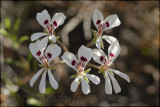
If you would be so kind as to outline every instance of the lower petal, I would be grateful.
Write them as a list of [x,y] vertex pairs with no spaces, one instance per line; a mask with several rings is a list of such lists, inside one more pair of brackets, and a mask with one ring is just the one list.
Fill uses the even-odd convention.
[[101,49],[101,44],[102,40],[101,37],[98,37],[96,41],[96,47],[99,49]]
[[86,78],[87,76],[93,83],[98,84],[100,83],[100,78],[97,76],[90,74],[86,74]]
[[110,72],[108,72],[109,76],[111,79],[113,86],[113,87],[115,91],[115,93],[119,93],[121,90],[121,89],[117,81],[114,77]]
[[50,69],[48,69],[49,83],[50,81],[51,86],[55,89],[59,88],[58,87],[58,84],[56,80],[54,78],[52,74]]
[[82,83],[81,81],[82,85],[82,91],[85,95],[86,94],[90,93],[90,87],[88,83],[84,78],[83,76],[82,78]]
[[40,93],[45,93],[46,81],[46,75],[47,71],[45,71],[42,76],[40,83],[39,88]]
[[105,75],[105,90],[106,94],[112,94],[112,88],[110,79],[106,70]]
[[78,76],[77,76],[73,82],[71,84],[71,91],[74,92],[77,90],[79,83],[79,79],[82,77]]
[[37,79],[40,75],[44,69],[44,68],[40,70],[32,77],[32,79],[30,81],[30,85],[32,88],[34,84]]

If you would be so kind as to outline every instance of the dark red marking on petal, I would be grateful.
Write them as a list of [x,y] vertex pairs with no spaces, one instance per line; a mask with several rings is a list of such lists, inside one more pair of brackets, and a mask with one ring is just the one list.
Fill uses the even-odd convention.
[[109,22],[106,22],[106,26],[109,27]]
[[41,51],[38,51],[36,55],[39,56],[41,55]]
[[74,59],[71,63],[73,67],[76,63],[76,62]]
[[55,20],[53,23],[54,26],[57,26],[57,22]]
[[81,61],[86,62],[87,61],[86,57],[82,57],[84,56],[80,57]]
[[114,54],[112,53],[109,54],[111,55],[109,56],[114,57]]
[[99,20],[95,23],[99,25],[101,22],[101,20]]
[[51,58],[52,56],[52,54],[51,53],[47,53],[48,58]]
[[104,56],[101,56],[100,59],[101,63],[104,59]]
[[48,24],[48,20],[46,19],[44,22],[45,26],[46,25]]

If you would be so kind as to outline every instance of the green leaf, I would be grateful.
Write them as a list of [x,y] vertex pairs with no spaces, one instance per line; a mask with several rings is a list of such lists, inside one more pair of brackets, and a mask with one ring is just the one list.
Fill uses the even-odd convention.
[[5,63],[12,64],[21,68],[23,68],[23,66],[21,62],[19,61],[14,60],[10,58],[6,58],[5,61]]
[[30,105],[37,106],[41,106],[42,105],[41,101],[38,100],[34,98],[31,98],[27,99],[27,104]]
[[83,76],[85,80],[89,83],[89,81],[87,77],[85,76]]
[[88,70],[84,71],[84,73],[88,73],[91,69],[86,69]]
[[5,18],[4,22],[5,24],[6,29],[9,30],[11,29],[11,22],[9,18]]
[[95,37],[96,37],[96,33],[92,28],[92,32]]
[[99,70],[98,73],[103,73],[105,71],[103,70]]
[[97,39],[97,37],[94,37],[94,38],[91,43],[91,45],[95,44],[95,43]]
[[58,39],[61,37],[57,36],[55,37]]
[[20,18],[17,18],[14,24],[13,28],[14,32],[17,32],[19,28],[20,22],[21,21]]
[[6,30],[4,29],[0,29],[0,33],[4,36],[9,37],[10,36]]
[[19,42],[21,43],[28,40],[30,38],[26,35],[23,36],[19,38]]
[[70,78],[75,78],[79,75],[77,74],[75,75],[70,76]]

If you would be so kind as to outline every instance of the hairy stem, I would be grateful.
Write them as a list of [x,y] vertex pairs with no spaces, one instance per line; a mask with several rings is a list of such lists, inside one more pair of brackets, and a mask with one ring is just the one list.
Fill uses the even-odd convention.
[[88,66],[99,70],[101,68],[99,66],[89,63],[86,65]]
[[57,39],[57,42],[65,52],[70,52],[68,50],[61,41]]

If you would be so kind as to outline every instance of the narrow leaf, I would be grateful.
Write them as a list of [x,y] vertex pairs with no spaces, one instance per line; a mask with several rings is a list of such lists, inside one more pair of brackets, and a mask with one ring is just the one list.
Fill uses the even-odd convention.
[[26,35],[23,36],[19,38],[19,42],[21,43],[28,40],[30,38]]
[[84,73],[88,73],[91,69],[86,69],[88,70],[84,71]]
[[77,74],[75,75],[70,76],[70,78],[75,78],[79,75]]
[[96,33],[92,28],[92,32],[95,37],[96,37]]
[[9,18],[5,18],[4,22],[5,24],[6,29],[9,30],[10,30],[11,26],[11,22]]
[[97,37],[94,37],[94,38],[91,43],[91,45],[95,44],[95,43],[97,39]]

